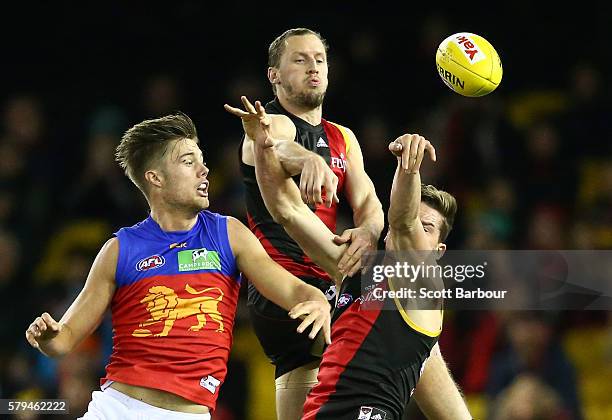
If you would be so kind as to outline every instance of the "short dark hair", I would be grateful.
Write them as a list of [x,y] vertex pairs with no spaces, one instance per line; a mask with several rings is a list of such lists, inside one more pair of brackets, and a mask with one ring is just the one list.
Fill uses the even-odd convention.
[[327,53],[329,46],[328,45],[326,40],[322,37],[320,33],[314,31],[306,28],[294,28],[286,31],[275,39],[270,45],[268,51],[268,66],[277,68],[280,64],[281,57],[285,49],[287,39],[295,36],[312,35],[316,36],[322,43]]
[[174,114],[154,119],[146,120],[133,126],[124,133],[119,144],[116,149],[116,160],[133,183],[146,195],[145,181],[144,174],[152,164],[159,162],[164,156],[171,141],[182,139],[191,139],[198,143],[196,127],[190,117],[180,111]]
[[438,211],[443,217],[443,221],[440,230],[440,236],[439,241],[442,242],[447,238],[453,226],[455,217],[457,210],[457,203],[455,198],[447,192],[438,189],[432,185],[421,185],[421,201]]

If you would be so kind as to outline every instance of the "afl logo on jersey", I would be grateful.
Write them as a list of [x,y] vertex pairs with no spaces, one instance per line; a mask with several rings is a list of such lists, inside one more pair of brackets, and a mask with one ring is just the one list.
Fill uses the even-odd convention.
[[146,270],[159,268],[165,264],[165,260],[163,256],[157,255],[152,255],[154,256],[147,257],[140,260],[136,265],[136,270],[139,271],[146,271]]

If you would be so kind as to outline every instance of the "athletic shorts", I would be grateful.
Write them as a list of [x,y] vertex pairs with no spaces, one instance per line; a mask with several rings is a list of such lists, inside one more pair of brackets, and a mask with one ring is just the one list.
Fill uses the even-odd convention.
[[92,400],[88,406],[88,411],[79,419],[88,420],[140,420],[144,419],[151,420],[211,420],[211,414],[198,414],[178,412],[156,407],[133,398],[114,389],[109,387],[102,391],[94,391],[92,394]]
[[[250,316],[254,331],[265,353],[275,367],[275,379],[297,368],[319,360],[321,356],[323,346],[321,333],[314,341],[308,337],[309,329],[300,334],[296,331],[301,321],[290,318],[287,311],[262,296],[250,282],[249,285],[248,296]],[[323,280],[305,277],[304,281],[320,289],[325,294],[333,308],[335,300],[335,287],[329,282]]]

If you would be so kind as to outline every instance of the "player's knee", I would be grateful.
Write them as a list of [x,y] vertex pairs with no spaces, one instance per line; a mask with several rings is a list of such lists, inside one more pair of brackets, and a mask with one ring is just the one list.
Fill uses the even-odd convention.
[[276,389],[277,391],[285,389],[310,389],[317,383],[318,365],[317,361],[313,363],[299,367],[291,371],[286,373],[275,380]]

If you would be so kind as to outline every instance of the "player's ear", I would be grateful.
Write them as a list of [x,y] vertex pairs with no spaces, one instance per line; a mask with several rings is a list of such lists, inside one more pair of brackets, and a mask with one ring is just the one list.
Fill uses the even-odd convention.
[[156,187],[160,188],[162,186],[163,180],[163,175],[161,171],[155,170],[149,170],[145,172],[145,180],[153,186]]
[[268,78],[270,82],[270,83],[274,85],[279,83],[278,69],[274,67],[268,67]]
[[436,260],[439,260],[444,254],[447,248],[445,243],[439,243],[436,248],[435,252],[436,256]]

